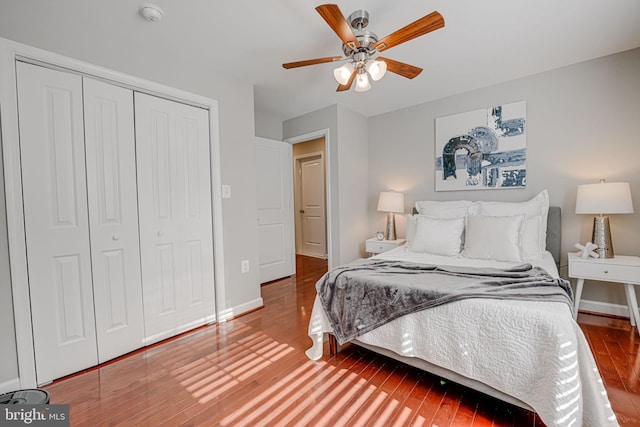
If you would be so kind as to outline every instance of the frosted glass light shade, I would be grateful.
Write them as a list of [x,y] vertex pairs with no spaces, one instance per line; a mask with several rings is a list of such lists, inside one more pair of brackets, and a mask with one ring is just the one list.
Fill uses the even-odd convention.
[[404,212],[404,194],[397,192],[381,192],[379,196],[377,210],[383,212],[387,212],[400,213]]
[[629,214],[634,212],[633,207],[629,183],[623,182],[611,183],[601,182],[596,184],[587,184],[578,186],[576,201],[576,214]]
[[334,70],[334,76],[338,83],[345,86],[348,82],[354,70],[353,63],[349,62]]
[[385,74],[387,70],[387,66],[386,62],[377,60],[372,60],[367,62],[367,69],[373,81],[377,81],[381,79]]
[[371,86],[366,72],[359,74],[356,78],[356,80],[355,91],[359,92],[363,92],[368,90],[372,87]]

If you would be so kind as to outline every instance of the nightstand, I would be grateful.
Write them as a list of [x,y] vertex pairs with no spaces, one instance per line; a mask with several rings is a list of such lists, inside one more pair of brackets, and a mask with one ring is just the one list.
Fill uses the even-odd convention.
[[625,287],[631,325],[635,326],[640,323],[640,318],[637,300],[635,290],[635,285],[640,285],[640,257],[632,256],[615,256],[614,258],[602,259],[587,258],[583,259],[578,257],[576,253],[568,253],[569,267],[569,277],[578,279],[577,282],[575,300],[575,318],[577,314],[585,279],[592,280],[623,283]]
[[406,239],[386,240],[379,240],[376,238],[371,238],[366,240],[365,248],[366,252],[375,254],[382,253],[399,246],[403,245],[406,241]]

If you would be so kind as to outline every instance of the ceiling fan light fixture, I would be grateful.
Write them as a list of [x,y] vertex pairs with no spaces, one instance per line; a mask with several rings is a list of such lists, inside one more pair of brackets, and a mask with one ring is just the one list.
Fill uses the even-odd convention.
[[366,68],[371,77],[372,81],[379,81],[386,73],[387,69],[387,65],[385,61],[375,60],[371,60],[367,62]]
[[356,78],[355,91],[358,92],[363,92],[367,91],[371,88],[371,84],[370,83],[366,72],[363,72],[358,74]]
[[354,65],[350,62],[348,62],[334,70],[334,76],[337,82],[342,85],[346,85],[348,83],[351,76],[354,70]]

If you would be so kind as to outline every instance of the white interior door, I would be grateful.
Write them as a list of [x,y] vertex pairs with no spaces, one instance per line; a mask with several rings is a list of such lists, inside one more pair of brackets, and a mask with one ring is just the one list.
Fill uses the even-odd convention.
[[295,268],[293,236],[293,189],[291,169],[292,165],[292,147],[289,143],[261,138],[256,138],[257,188],[257,216],[259,255],[260,282],[263,283],[284,277],[295,273]]
[[19,124],[27,255],[37,382],[41,384],[97,364],[97,351],[95,330],[86,191],[83,122],[82,80],[80,76],[17,62],[19,105]]
[[90,79],[84,78],[85,141],[88,197],[95,315],[99,362],[101,363],[144,346],[144,325],[139,246],[134,127],[133,91]]
[[146,342],[151,343],[215,320],[215,307],[213,265],[213,250],[208,111],[203,109],[135,92],[137,166],[140,224],[140,236]]
[[326,257],[326,225],[325,202],[325,183],[323,159],[321,155],[307,157],[299,160],[300,196],[301,234],[301,252],[306,255],[318,257]]

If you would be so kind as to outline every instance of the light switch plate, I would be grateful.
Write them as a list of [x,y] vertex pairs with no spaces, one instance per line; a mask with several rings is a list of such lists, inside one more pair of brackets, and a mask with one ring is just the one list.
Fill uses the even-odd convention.
[[222,185],[222,198],[226,198],[227,199],[231,198],[231,186],[229,185]]

